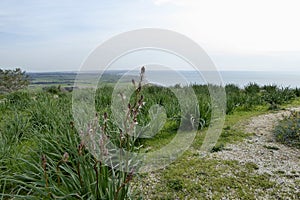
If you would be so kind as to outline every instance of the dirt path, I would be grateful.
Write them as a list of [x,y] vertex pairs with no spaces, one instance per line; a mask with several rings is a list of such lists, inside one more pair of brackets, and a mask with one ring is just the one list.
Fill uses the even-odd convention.
[[242,126],[245,132],[255,134],[250,138],[246,138],[243,142],[236,144],[230,144],[226,146],[226,150],[214,153],[210,156],[214,158],[226,160],[237,160],[242,164],[249,162],[255,163],[258,167],[257,172],[261,174],[266,173],[271,175],[271,179],[281,186],[282,189],[288,191],[292,190],[300,193],[300,187],[299,183],[300,179],[300,149],[291,148],[276,142],[273,135],[272,131],[277,122],[290,114],[291,110],[300,110],[299,106],[298,108],[293,108],[283,111],[263,115],[251,118],[250,120],[242,124]]

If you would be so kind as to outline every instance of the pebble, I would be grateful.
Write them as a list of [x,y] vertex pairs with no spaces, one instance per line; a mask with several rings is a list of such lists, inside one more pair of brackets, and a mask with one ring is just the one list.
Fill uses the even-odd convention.
[[[300,193],[296,180],[300,181],[299,176],[287,176],[293,171],[300,172],[300,161],[299,157],[300,153],[300,149],[291,148],[282,144],[276,143],[272,131],[277,122],[285,116],[289,115],[291,112],[286,110],[275,113],[267,114],[252,118],[246,123],[241,125],[245,132],[250,133],[254,133],[254,137],[246,139],[242,142],[237,144],[230,144],[225,147],[233,150],[231,151],[222,151],[214,153],[213,157],[218,159],[229,160],[237,160],[241,163],[253,162],[260,168],[253,173],[266,174],[270,174],[271,176],[270,180],[276,182],[281,187],[281,191],[286,191],[295,194]],[[279,150],[271,151],[265,146],[275,146],[279,148]],[[294,108],[290,110],[300,111],[300,108]],[[280,171],[282,173],[275,173]]]

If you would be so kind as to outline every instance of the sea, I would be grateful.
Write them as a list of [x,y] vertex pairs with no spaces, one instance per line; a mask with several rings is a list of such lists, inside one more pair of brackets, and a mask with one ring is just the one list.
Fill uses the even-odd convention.
[[256,83],[261,86],[266,85],[276,85],[279,87],[300,88],[300,71],[289,71],[285,72],[279,71],[224,71],[214,72],[208,71],[204,72],[190,71],[147,71],[145,75],[146,80],[151,83],[160,85],[165,86],[173,86],[177,84],[181,85],[204,84],[210,83],[212,84],[219,85],[234,84],[242,88],[246,86],[251,83]]
[[[182,86],[197,84],[207,84],[222,85],[233,84],[242,88],[251,83],[255,83],[261,86],[266,85],[275,85],[279,87],[300,88],[300,71],[215,71],[217,72],[207,71],[198,72],[200,71],[166,70],[150,70],[146,69],[144,80],[149,83],[168,87],[178,84]],[[77,72],[54,72],[52,73],[48,72],[46,73],[29,73],[32,84],[65,84],[72,85],[76,76]],[[118,81],[119,78],[126,82],[131,81],[132,77],[138,81],[139,71],[135,70],[128,71],[126,70],[109,70],[104,73],[103,79],[105,83],[107,81],[113,82]],[[81,75],[84,82],[91,83],[97,82],[100,74],[98,70],[92,73],[85,72]]]

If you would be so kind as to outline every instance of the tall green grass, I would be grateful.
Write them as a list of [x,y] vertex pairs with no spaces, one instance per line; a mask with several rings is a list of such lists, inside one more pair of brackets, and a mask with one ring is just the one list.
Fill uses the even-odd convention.
[[[125,199],[130,197],[129,186],[129,182],[132,178],[133,172],[122,171],[106,165],[86,149],[88,144],[78,135],[98,134],[95,131],[103,130],[105,135],[114,136],[107,130],[101,129],[106,126],[107,116],[106,112],[103,117],[96,116],[89,129],[90,130],[76,130],[74,124],[72,116],[71,103],[72,97],[70,93],[59,92],[54,95],[50,89],[48,92],[16,92],[5,96],[3,101],[0,106],[3,114],[1,114],[0,133],[1,144],[0,153],[0,199],[22,198],[23,199],[54,199],[58,198],[67,199]],[[128,140],[122,141],[124,146],[134,147],[133,142],[124,130],[124,134]]]
[[[74,199],[123,199],[130,198],[131,190],[128,183],[132,177],[132,173],[119,171],[105,165],[85,149],[79,136],[79,130],[75,130],[72,114],[72,93],[65,92],[52,88],[50,90],[40,91],[21,91],[1,96],[0,109],[0,199],[22,198],[33,199],[47,199],[51,198]],[[282,104],[288,102],[299,95],[299,89],[281,88],[274,86],[262,86],[252,83],[242,89],[232,84],[225,87],[227,97],[227,115],[238,110],[250,110],[259,105],[268,105],[270,109],[277,109]],[[175,88],[166,88],[150,85],[146,85],[138,95],[142,95],[146,102],[136,119],[141,126],[150,122],[149,109],[156,104],[163,106],[166,112],[167,120],[162,132],[173,132],[179,128],[182,113],[178,101],[171,90]],[[204,85],[192,85],[184,87],[192,87],[198,99],[200,117],[196,120],[200,128],[208,126],[211,118],[211,102],[208,87]],[[113,85],[103,85],[97,90],[95,99],[96,109],[99,114],[96,120],[99,126],[103,126],[104,120],[103,114],[111,115],[111,96],[113,92]],[[128,137],[126,142],[121,142],[119,128],[109,121],[111,135],[115,135],[112,139],[115,144],[120,145],[129,142],[131,150],[139,151],[133,146],[142,142]],[[133,95],[130,100],[133,106],[135,99]],[[218,90],[220,86],[213,86],[213,89]]]

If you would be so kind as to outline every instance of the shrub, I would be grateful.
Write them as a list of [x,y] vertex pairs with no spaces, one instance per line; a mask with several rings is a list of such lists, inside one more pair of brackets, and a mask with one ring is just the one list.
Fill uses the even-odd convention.
[[43,90],[49,93],[54,94],[58,94],[62,91],[61,90],[60,86],[47,86],[49,87],[44,87]]
[[0,69],[0,93],[8,93],[19,90],[25,88],[29,85],[29,79],[27,75],[26,76],[25,71],[23,71],[19,68],[17,68],[13,70],[6,70]]
[[262,97],[265,102],[269,104],[269,109],[271,110],[278,109],[280,104],[286,103],[287,102],[295,98],[296,95],[295,94],[293,90],[287,87],[285,88],[279,88],[276,86],[272,85],[268,85],[263,87],[264,91],[263,89]]
[[232,113],[235,109],[243,104],[244,104],[245,98],[245,96],[241,91],[239,87],[233,84],[229,84],[225,86],[227,101],[227,105],[226,114],[228,114]]
[[294,90],[295,95],[298,97],[300,97],[300,88],[296,87]]
[[274,132],[275,134],[276,140],[284,144],[298,148],[300,148],[300,113],[298,112],[292,112],[290,116],[286,117],[281,121],[279,123],[275,128]]
[[240,88],[236,85],[234,84],[227,84],[225,87],[226,93],[239,93],[240,92]]
[[254,83],[249,83],[246,87],[245,85],[245,89],[244,87],[246,93],[251,94],[256,94],[260,92],[260,88],[258,84]]

